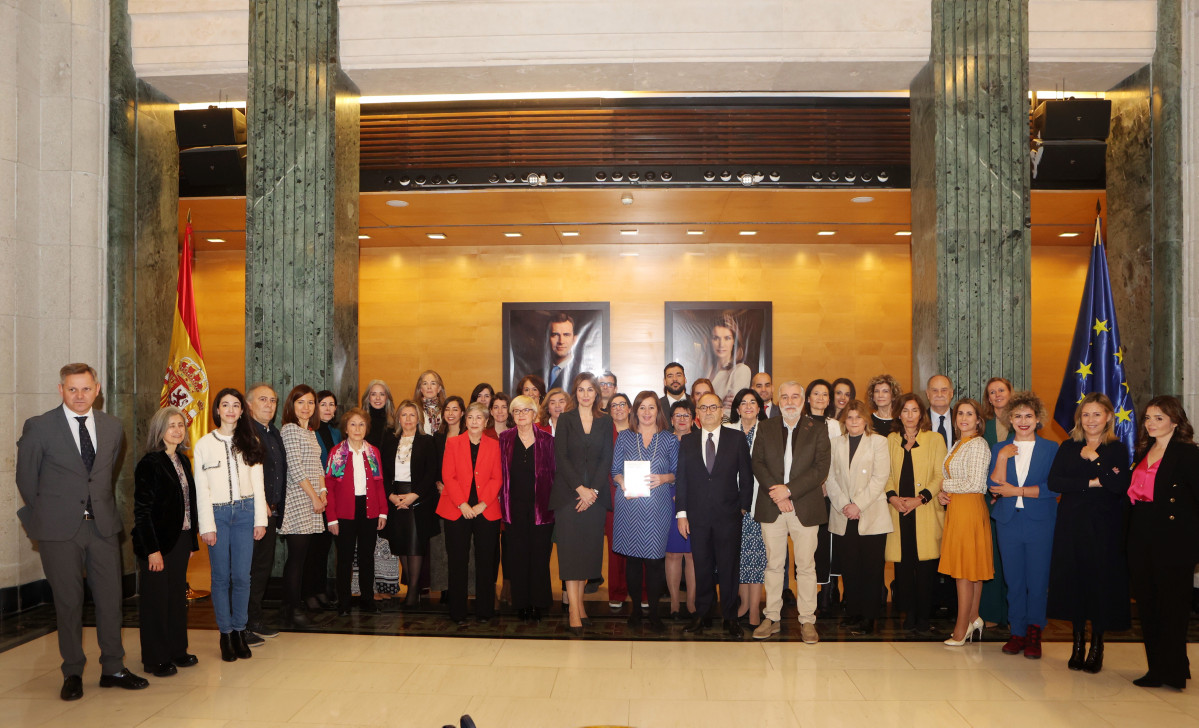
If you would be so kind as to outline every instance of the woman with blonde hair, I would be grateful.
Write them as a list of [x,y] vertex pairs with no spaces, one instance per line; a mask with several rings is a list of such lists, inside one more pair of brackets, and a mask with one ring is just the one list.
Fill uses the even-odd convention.
[[[1124,549],[1124,525],[1130,476],[1128,448],[1115,435],[1116,412],[1109,398],[1098,391],[1086,394],[1076,408],[1071,438],[1059,446],[1048,477],[1048,488],[1061,495],[1057,513],[1050,570],[1047,616],[1073,623],[1073,649],[1068,668],[1097,674],[1102,668],[1105,630],[1127,630],[1130,625],[1128,575]],[[1084,655],[1086,623],[1089,619],[1092,629],[1090,652]]]
[[[1002,377],[991,377],[984,386],[983,415],[986,419],[985,429],[982,434],[990,447],[1007,439],[1010,432],[1008,419],[1009,403],[1014,391],[1011,381]],[[1007,587],[1003,574],[1002,558],[998,541],[998,529],[992,528],[993,550],[992,558],[996,576],[991,580],[984,583],[980,609],[985,622],[1003,626],[1008,623],[1007,596]],[[997,502],[996,498],[988,496],[986,501],[992,511]]]
[[429,369],[421,373],[416,384],[413,397],[413,401],[420,405],[420,428],[423,433],[431,436],[440,429],[441,421],[441,410],[446,401],[447,395],[442,378],[436,371]]
[[566,392],[558,387],[548,391],[541,402],[537,419],[538,426],[551,434],[555,434],[559,416],[568,408],[570,398]]
[[383,433],[394,427],[395,400],[386,382],[380,379],[374,379],[369,382],[364,391],[361,403],[362,409],[368,413],[370,420],[367,442],[379,449]]
[[981,638],[984,622],[978,615],[983,582],[995,576],[991,555],[991,525],[985,502],[990,454],[981,433],[983,422],[981,414],[982,406],[975,400],[966,398],[958,401],[952,409],[956,443],[943,464],[942,490],[937,499],[947,510],[938,571],[956,580],[958,608],[953,634],[944,644],[951,646],[962,646],[977,636]]

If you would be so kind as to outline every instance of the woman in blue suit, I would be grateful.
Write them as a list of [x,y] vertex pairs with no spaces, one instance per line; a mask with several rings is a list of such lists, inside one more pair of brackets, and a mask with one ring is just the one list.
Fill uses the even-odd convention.
[[1045,406],[1033,392],[1020,392],[1013,396],[1008,407],[1011,434],[992,448],[992,473],[988,484],[990,493],[998,499],[992,511],[1007,589],[1007,600],[1011,637],[1002,649],[1005,654],[1022,654],[1031,659],[1041,658],[1041,633],[1047,622],[1046,616],[1050,567],[1058,495],[1048,488],[1048,478],[1058,447],[1057,443],[1038,436],[1036,431],[1047,419]]

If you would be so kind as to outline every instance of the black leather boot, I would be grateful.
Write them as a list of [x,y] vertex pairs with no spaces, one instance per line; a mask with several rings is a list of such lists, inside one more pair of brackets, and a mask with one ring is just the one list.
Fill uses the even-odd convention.
[[252,653],[247,643],[244,631],[239,631],[235,630],[231,635],[231,645],[236,656],[240,659],[248,659],[252,657]]
[[237,657],[233,648],[231,640],[231,634],[220,633],[220,646],[221,658],[223,661],[230,662],[236,661]]
[[1084,669],[1085,657],[1085,630],[1075,630],[1073,634],[1073,648],[1071,656],[1068,662],[1068,669],[1077,671]]
[[1104,645],[1102,632],[1097,631],[1093,633],[1090,649],[1083,668],[1088,673],[1095,674],[1101,671],[1103,662],[1103,657]]

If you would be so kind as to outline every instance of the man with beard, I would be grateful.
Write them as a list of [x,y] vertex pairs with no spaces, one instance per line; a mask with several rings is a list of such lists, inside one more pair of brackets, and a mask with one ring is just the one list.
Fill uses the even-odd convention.
[[598,378],[601,411],[608,413],[609,404],[611,399],[617,392],[618,381],[616,375],[609,370],[605,370]]
[[670,362],[664,369],[664,396],[659,399],[659,412],[670,413],[672,405],[676,402],[682,401],[690,402],[686,388],[687,380],[683,366],[677,362]]
[[802,640],[811,645],[820,640],[814,624],[817,605],[817,583],[815,557],[819,524],[827,523],[828,513],[821,487],[827,476],[831,460],[828,430],[825,425],[800,416],[804,398],[804,388],[793,380],[780,386],[779,401],[782,417],[761,421],[754,443],[752,457],[754,475],[769,497],[757,499],[755,518],[761,525],[768,563],[764,575],[766,602],[762,623],[753,633],[754,639],[766,639],[779,632],[783,590],[787,580],[785,567],[789,536],[794,545],[797,608]]

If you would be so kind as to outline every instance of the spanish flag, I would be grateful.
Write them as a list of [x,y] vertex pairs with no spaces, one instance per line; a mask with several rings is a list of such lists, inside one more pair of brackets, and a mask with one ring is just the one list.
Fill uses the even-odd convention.
[[209,429],[209,400],[210,392],[200,343],[192,283],[192,240],[193,232],[189,212],[180,258],[176,303],[169,357],[159,406],[174,406],[182,410],[188,424],[189,441],[193,446]]

